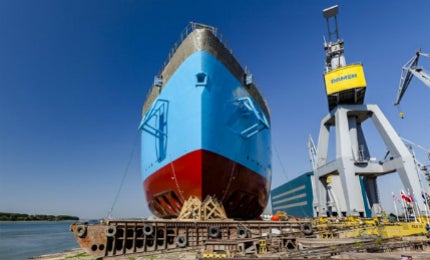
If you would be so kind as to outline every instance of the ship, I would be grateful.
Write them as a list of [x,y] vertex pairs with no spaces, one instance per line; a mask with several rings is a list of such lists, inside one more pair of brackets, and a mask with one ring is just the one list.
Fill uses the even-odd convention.
[[222,204],[228,217],[235,219],[257,219],[267,206],[271,184],[271,134],[270,111],[266,101],[257,87],[249,70],[242,67],[227,46],[222,41],[222,37],[217,28],[200,23],[190,22],[185,28],[176,44],[174,45],[148,93],[142,109],[142,118],[139,128],[141,136],[141,166],[143,187],[148,207],[156,217],[167,219],[177,217],[185,201],[194,197],[202,201],[208,197],[214,198]]

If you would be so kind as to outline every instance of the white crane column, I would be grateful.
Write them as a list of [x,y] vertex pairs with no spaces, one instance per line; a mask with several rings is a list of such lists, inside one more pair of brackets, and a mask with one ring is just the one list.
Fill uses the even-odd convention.
[[359,176],[356,175],[354,162],[355,162],[353,151],[357,151],[358,142],[356,132],[357,132],[356,125],[356,120],[355,116],[348,116],[348,110],[339,105],[335,113],[336,141],[336,160],[338,165],[337,170],[339,174],[346,202],[346,209],[347,215],[353,215],[355,216],[360,214],[361,211],[364,216],[364,206],[362,196],[357,196],[358,194],[362,194]]
[[[336,201],[335,214],[351,216],[366,216],[369,206],[373,211],[373,215],[380,213],[380,203],[378,193],[377,177],[386,174],[396,172],[398,173],[406,191],[416,195],[418,207],[424,211],[424,204],[421,198],[422,189],[413,156],[381,111],[377,105],[339,105],[321,121],[320,132],[316,157],[316,164],[314,168],[314,173],[316,189],[315,210],[319,215],[324,216],[328,213],[332,214],[330,209]],[[361,125],[366,120],[370,118],[387,148],[390,155],[390,160],[377,162],[370,160],[370,155]],[[330,127],[336,128],[336,159],[328,163],[327,159],[329,144]],[[328,182],[328,178],[336,180]]]

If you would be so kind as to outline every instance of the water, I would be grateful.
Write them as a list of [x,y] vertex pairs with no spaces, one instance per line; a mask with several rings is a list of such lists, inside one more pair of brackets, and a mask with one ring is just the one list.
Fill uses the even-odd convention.
[[52,253],[56,253],[75,248],[78,248],[79,246],[74,238],[73,233],[68,230],[72,222],[0,222],[0,259],[17,260],[28,259],[29,257]]

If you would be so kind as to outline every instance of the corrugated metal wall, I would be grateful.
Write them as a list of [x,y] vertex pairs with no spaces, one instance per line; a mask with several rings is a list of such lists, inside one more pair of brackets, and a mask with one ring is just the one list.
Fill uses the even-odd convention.
[[313,217],[313,194],[312,190],[311,177],[313,176],[313,172],[308,172],[276,188],[271,191],[271,200],[272,210],[274,214],[278,211],[285,211],[288,215],[296,217]]

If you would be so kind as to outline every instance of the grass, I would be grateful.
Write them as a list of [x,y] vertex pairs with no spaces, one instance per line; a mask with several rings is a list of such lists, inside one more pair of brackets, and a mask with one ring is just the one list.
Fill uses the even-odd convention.
[[381,246],[383,243],[383,239],[380,237],[379,236],[376,240],[376,245]]
[[358,241],[354,243],[354,247],[360,248],[364,246],[364,244],[365,243],[361,242]]
[[83,252],[81,253],[79,253],[73,256],[68,256],[64,259],[78,259],[82,257],[88,257],[89,255],[87,253]]
[[[153,259],[158,258],[158,255],[151,255],[147,256],[143,256],[143,258]],[[133,259],[128,259],[131,260]]]

